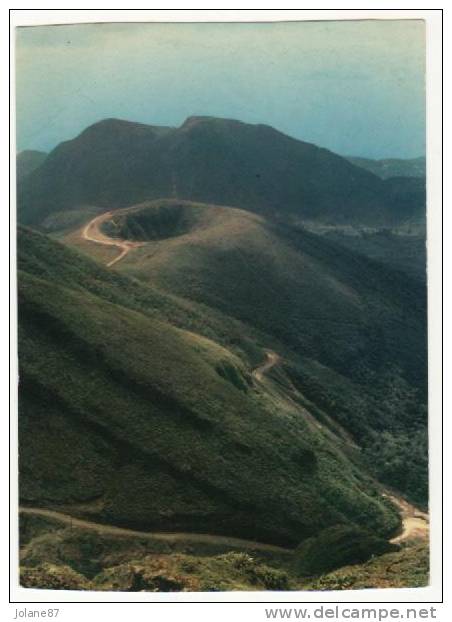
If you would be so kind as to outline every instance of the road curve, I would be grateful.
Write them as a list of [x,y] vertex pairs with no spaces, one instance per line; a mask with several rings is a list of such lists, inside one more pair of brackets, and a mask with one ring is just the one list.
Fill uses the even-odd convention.
[[[389,498],[400,510],[402,521],[402,529],[401,533],[391,539],[390,543],[399,543],[415,539],[429,539],[429,516],[412,505],[400,497],[390,494],[383,493],[383,496]],[[270,350],[265,351],[266,357],[265,362],[253,370],[252,377],[261,383],[265,374],[281,361],[281,357],[276,353]],[[317,422],[318,427],[321,427]]]
[[401,533],[390,540],[391,543],[399,543],[415,539],[428,539],[429,535],[429,516],[412,505],[403,499],[392,494],[385,494],[382,495],[390,499],[400,510],[402,521],[402,529]]
[[109,211],[97,216],[86,224],[82,231],[82,238],[95,243],[103,245],[116,247],[120,250],[120,254],[105,265],[111,267],[125,257],[130,250],[143,245],[143,243],[111,238],[103,233],[100,228],[103,223],[110,219],[113,213]]
[[281,357],[276,353],[270,350],[265,351],[266,357],[264,363],[259,366],[252,371],[252,377],[258,381],[262,382],[264,375],[269,371],[276,365],[281,361]]
[[178,532],[146,532],[113,526],[94,522],[74,517],[68,514],[53,510],[43,508],[29,507],[20,507],[18,511],[22,514],[28,514],[53,519],[71,527],[76,527],[96,531],[99,533],[117,536],[165,541],[171,543],[187,541],[196,542],[202,544],[215,544],[248,550],[272,552],[282,554],[290,554],[292,550],[277,546],[234,537],[222,536],[209,534]]

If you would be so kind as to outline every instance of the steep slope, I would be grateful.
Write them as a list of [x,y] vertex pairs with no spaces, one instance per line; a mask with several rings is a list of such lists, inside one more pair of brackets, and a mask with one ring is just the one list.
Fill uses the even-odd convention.
[[303,219],[345,223],[382,224],[397,223],[410,217],[410,210],[422,209],[423,205],[414,204],[401,214],[396,200],[381,179],[328,150],[291,138],[266,125],[250,125],[236,121],[206,117],[191,117],[178,129],[161,128],[111,119],[100,122],[88,128],[74,139],[63,143],[50,153],[44,165],[24,181],[19,190],[19,214],[21,223],[41,225],[49,215],[93,205],[107,209],[122,207],[154,198],[169,197],[230,205],[282,219]]
[[[379,493],[361,465],[351,460],[352,447],[321,425],[309,411],[294,400],[285,399],[275,383],[253,381],[249,358],[193,331],[193,323],[199,322],[215,336],[218,314],[195,304],[192,315],[178,315],[178,300],[105,269],[44,236],[28,230],[19,231],[20,495],[23,504],[56,509],[102,522],[144,530],[197,531],[292,545],[336,523],[355,524],[388,536],[399,524],[395,511]],[[167,307],[173,307],[179,328],[168,322]],[[252,330],[241,338],[243,344],[254,339]]]
[[35,150],[25,150],[17,154],[16,161],[16,174],[18,183],[22,180],[41,165],[47,157],[47,153]]

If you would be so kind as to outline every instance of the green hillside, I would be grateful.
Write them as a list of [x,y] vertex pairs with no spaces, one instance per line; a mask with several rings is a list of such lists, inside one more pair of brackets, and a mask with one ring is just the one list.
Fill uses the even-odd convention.
[[[425,178],[373,173],[325,149],[289,137],[269,127],[210,117],[189,117],[180,128],[158,127],[108,118],[57,147],[18,181],[19,448],[22,585],[62,589],[139,590],[306,589],[422,585],[427,581],[427,554],[428,506],[427,359],[427,296],[425,274]],[[396,565],[401,570],[390,580],[384,577]]]
[[[138,239],[145,244],[128,253],[116,266],[117,271],[173,295],[233,320],[246,327],[245,332],[284,356],[284,374],[278,381],[288,390],[296,391],[297,399],[324,413],[345,428],[364,449],[371,465],[387,484],[394,485],[418,503],[427,504],[426,381],[425,286],[419,282],[322,237],[300,230],[270,223],[261,217],[231,208],[167,200],[148,203],[126,210],[119,210],[103,225],[105,233],[121,238]],[[84,242],[72,234],[65,241],[95,255],[100,245]],[[407,460],[413,468],[409,471],[405,468]]]
[[[95,263],[30,230],[19,231],[20,460],[21,502],[32,506],[61,508],[75,515],[94,517],[101,522],[143,529],[202,531],[294,545],[325,527],[342,522],[361,525],[382,535],[392,533],[400,520],[365,473],[349,455],[352,451],[327,429],[316,424],[315,417],[295,402],[285,399],[274,385],[255,382],[248,358],[194,332],[190,315],[185,328],[159,312],[166,296],[145,285],[107,271]],[[204,321],[214,335],[216,316],[205,311]],[[198,322],[202,307],[196,307],[194,323]],[[254,336],[241,335],[244,345]]]

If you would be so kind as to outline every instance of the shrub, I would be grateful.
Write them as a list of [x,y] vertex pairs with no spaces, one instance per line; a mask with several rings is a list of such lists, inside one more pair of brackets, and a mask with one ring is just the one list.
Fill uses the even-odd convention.
[[305,576],[321,574],[349,564],[363,563],[374,556],[398,549],[398,547],[358,527],[343,525],[336,525],[322,531],[318,536],[307,539],[296,549],[294,565],[298,573]]

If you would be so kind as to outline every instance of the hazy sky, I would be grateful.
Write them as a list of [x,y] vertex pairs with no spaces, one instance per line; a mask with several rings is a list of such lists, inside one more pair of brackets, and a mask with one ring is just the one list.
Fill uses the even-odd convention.
[[417,21],[302,22],[270,24],[112,24],[17,28],[17,150],[28,148],[48,151],[61,141],[74,137],[87,126],[103,118],[114,117],[161,125],[179,126],[190,115],[210,115],[268,124],[295,137],[326,147],[338,153],[374,157],[416,157],[425,151],[425,107],[424,80],[425,64],[424,23],[418,20]]

